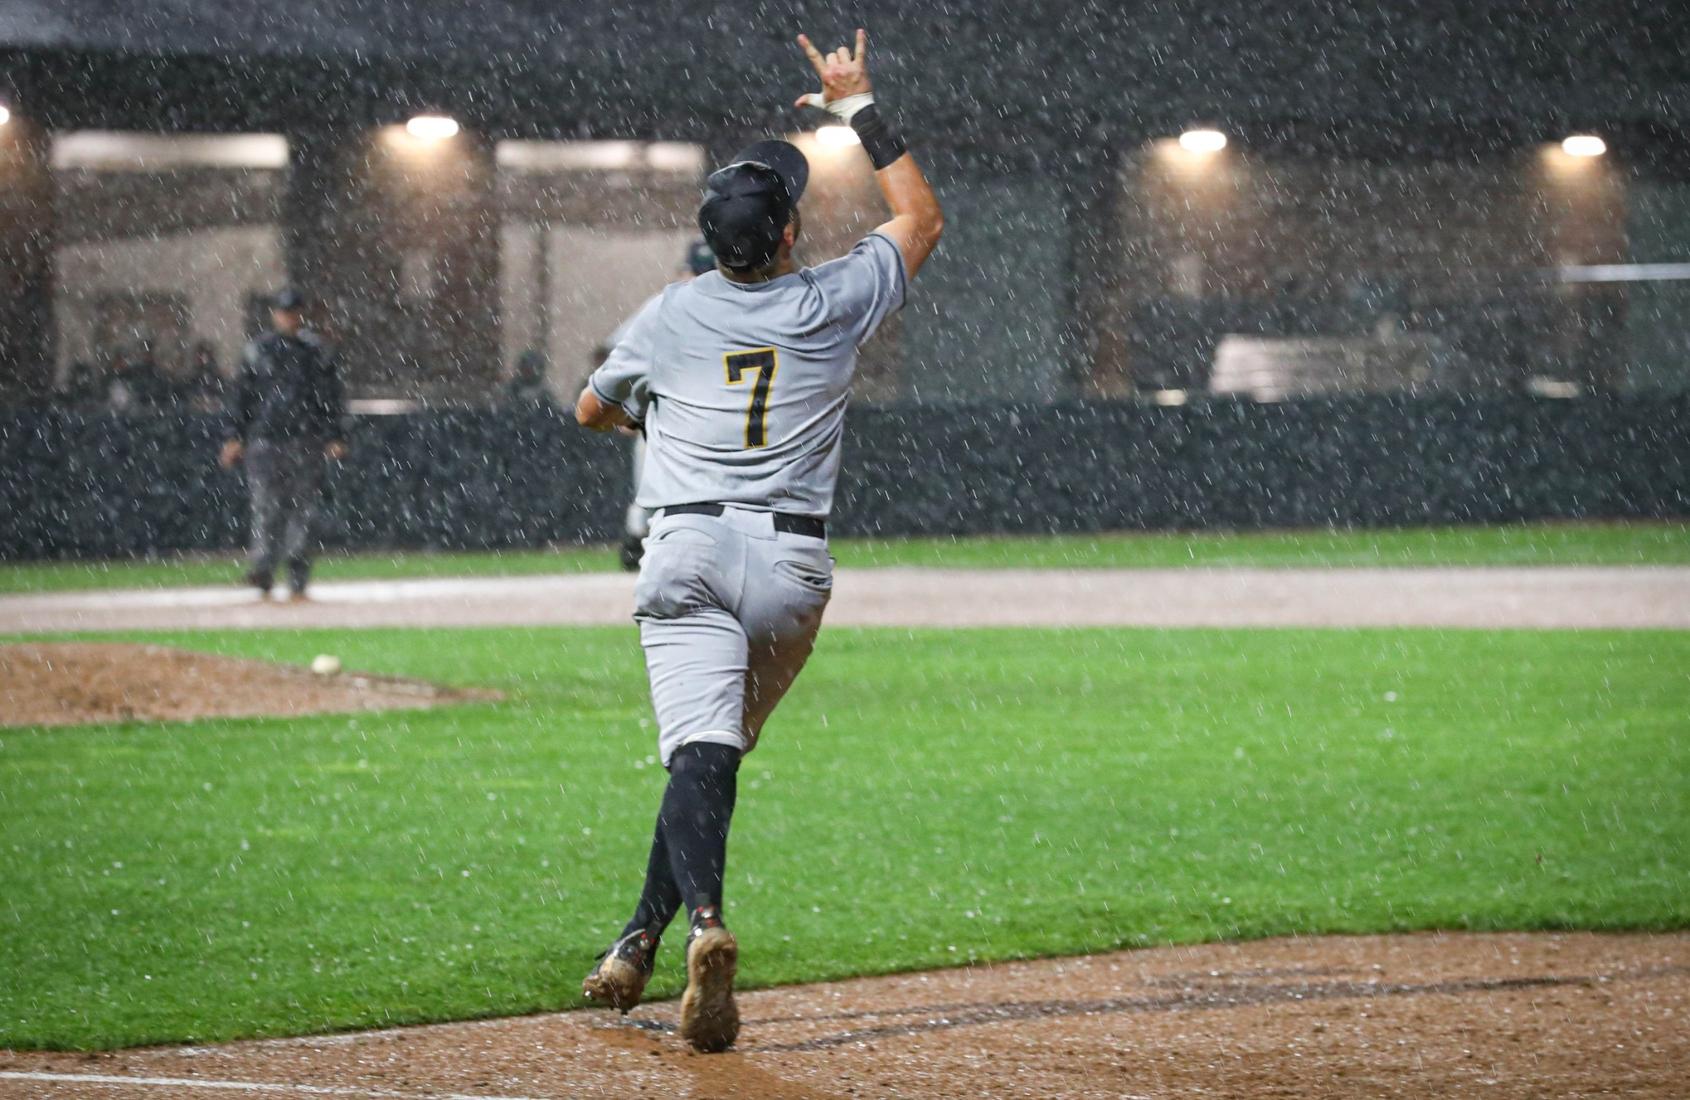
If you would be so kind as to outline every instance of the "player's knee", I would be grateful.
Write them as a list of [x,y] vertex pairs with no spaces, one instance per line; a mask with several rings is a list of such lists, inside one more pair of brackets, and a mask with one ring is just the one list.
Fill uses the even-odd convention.
[[735,776],[743,753],[738,747],[714,742],[700,742],[683,743],[671,756],[669,768],[672,777],[696,783],[702,786]]

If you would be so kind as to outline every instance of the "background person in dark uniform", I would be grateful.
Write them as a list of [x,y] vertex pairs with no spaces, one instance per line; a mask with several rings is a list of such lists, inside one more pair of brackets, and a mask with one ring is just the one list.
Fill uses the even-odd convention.
[[111,409],[120,412],[151,412],[167,402],[168,384],[158,367],[149,345],[143,342],[113,355],[108,385],[108,398]]
[[213,412],[222,407],[226,380],[217,361],[215,349],[209,342],[201,340],[195,343],[191,351],[186,372],[178,387],[182,401],[198,412]]
[[548,366],[544,352],[531,348],[520,353],[513,366],[510,374],[503,385],[503,399],[506,404],[516,406],[546,405],[551,403],[552,397],[547,385]]
[[286,562],[291,597],[303,599],[315,548],[312,529],[325,478],[325,459],[336,460],[345,455],[343,389],[332,356],[317,336],[303,328],[304,296],[293,290],[284,290],[272,300],[272,330],[248,343],[232,385],[228,409],[232,423],[231,436],[223,445],[220,461],[226,469],[244,461],[251,495],[251,535],[247,581],[267,596],[273,584],[277,565]]

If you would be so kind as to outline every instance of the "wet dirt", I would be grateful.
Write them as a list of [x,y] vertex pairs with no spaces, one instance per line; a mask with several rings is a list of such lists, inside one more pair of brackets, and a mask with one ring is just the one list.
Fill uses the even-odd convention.
[[1684,1097],[1690,1069],[1690,934],[1450,934],[1289,939],[1143,950],[810,985],[741,994],[744,1028],[735,1050],[716,1056],[689,1053],[676,1033],[676,1002],[642,1005],[627,1017],[596,1010],[313,1038],[82,1054],[0,1053],[0,1096],[111,1098],[226,1095],[420,1097],[761,1097],[769,1100],[882,1097]]
[[142,721],[177,721],[216,717],[284,716],[437,706],[499,697],[495,692],[447,688],[421,681],[347,671],[321,676],[308,668],[201,653],[157,645],[81,642],[0,645],[0,726],[64,725]]

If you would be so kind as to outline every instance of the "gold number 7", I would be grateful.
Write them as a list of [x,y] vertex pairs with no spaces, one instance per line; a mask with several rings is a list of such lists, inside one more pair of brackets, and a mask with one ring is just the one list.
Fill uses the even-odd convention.
[[770,390],[778,369],[778,352],[773,346],[724,354],[724,360],[728,385],[742,384],[747,373],[753,372],[757,374],[748,411],[745,437],[747,448],[760,448],[767,444],[766,423]]

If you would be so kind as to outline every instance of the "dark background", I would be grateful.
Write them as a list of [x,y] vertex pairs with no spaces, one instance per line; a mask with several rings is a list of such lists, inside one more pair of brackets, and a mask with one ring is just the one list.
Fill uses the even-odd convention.
[[[1251,3],[1238,0],[1115,3],[1014,0],[913,4],[592,0],[567,3],[487,0],[470,5],[359,0],[132,3],[110,0],[11,0],[0,14],[0,41],[10,45],[8,70],[23,88],[57,87],[56,112],[152,120],[161,108],[184,117],[252,128],[297,120],[297,103],[317,79],[336,83],[336,101],[319,104],[326,114],[365,112],[374,101],[452,105],[489,129],[524,125],[548,132],[683,133],[712,118],[775,119],[807,81],[789,42],[797,30],[840,40],[857,24],[872,29],[877,69],[909,129],[925,140],[1018,148],[1071,141],[1094,123],[1152,131],[1211,113],[1231,124],[1263,120],[1335,125],[1381,137],[1421,130],[1427,122],[1544,134],[1623,118],[1676,126],[1690,106],[1690,76],[1684,63],[1690,16],[1682,5],[1642,2]],[[123,84],[104,84],[98,54],[124,56]]]
[[[1497,523],[1540,519],[1649,518],[1690,515],[1690,400],[1611,396],[1582,400],[1337,398],[1274,404],[1217,400],[1175,409],[1120,403],[864,408],[851,413],[833,534],[860,535]],[[487,548],[618,538],[629,487],[626,443],[583,431],[552,409],[464,409],[421,416],[370,418],[352,432],[353,455],[334,473],[323,535],[331,546]],[[211,465],[221,426],[212,418],[138,420],[52,412],[0,421],[0,514],[7,515],[0,557],[123,556],[175,550],[232,548],[240,543],[246,497],[240,479]]]
[[[359,269],[324,252],[359,231],[337,198],[336,162],[362,130],[430,109],[453,113],[480,146],[500,138],[677,140],[703,144],[713,158],[748,135],[791,126],[790,100],[811,81],[790,40],[801,28],[828,42],[868,25],[879,86],[953,211],[953,229],[905,320],[903,382],[882,405],[854,410],[837,528],[853,533],[1462,522],[1690,514],[1684,393],[1630,391],[1602,364],[1582,364],[1583,397],[1539,401],[1499,382],[1467,392],[1334,395],[1271,405],[1219,398],[1166,409],[1144,403],[1150,385],[1193,385],[1217,332],[1311,333],[1368,328],[1374,315],[1295,294],[1123,302],[1105,269],[1132,249],[1113,213],[1124,153],[1209,120],[1260,164],[1499,165],[1519,150],[1586,129],[1606,136],[1616,168],[1650,213],[1651,260],[1690,259],[1679,194],[1690,179],[1690,6],[1655,3],[1085,3],[1027,2],[846,4],[651,2],[419,4],[334,0],[143,3],[13,0],[0,8],[0,94],[13,108],[15,149],[68,129],[285,133],[291,146],[291,188],[278,201],[296,278],[357,284]],[[0,164],[0,390],[14,403],[0,422],[0,557],[119,554],[234,544],[244,498],[238,479],[209,467],[219,429],[212,418],[128,418],[62,411],[39,404],[50,338],[49,195],[41,176]],[[546,411],[487,405],[360,421],[354,458],[336,477],[331,541],[354,545],[495,546],[614,536],[624,498],[625,454]],[[1474,358],[1519,358],[1488,335],[1511,326],[1530,336],[1567,308],[1535,300],[1468,307]],[[474,386],[494,378],[485,324],[464,324],[449,354]],[[353,378],[389,378],[352,322]],[[1593,298],[1585,343],[1612,335],[1618,312]],[[462,261],[485,299],[486,256]],[[1336,214],[1311,204],[1311,235]],[[1684,343],[1658,342],[1678,364]]]

